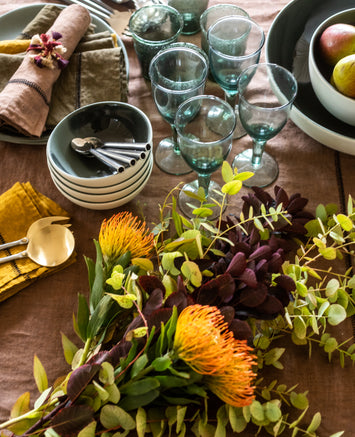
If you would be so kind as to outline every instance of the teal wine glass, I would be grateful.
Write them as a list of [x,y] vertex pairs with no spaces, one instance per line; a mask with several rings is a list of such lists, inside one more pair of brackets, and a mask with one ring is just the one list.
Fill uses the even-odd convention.
[[200,207],[201,189],[204,195],[204,203],[209,205],[213,213],[209,218],[214,219],[220,215],[220,208],[217,204],[222,201],[221,187],[215,181],[211,181],[211,175],[219,168],[229,155],[232,145],[232,138],[236,121],[234,109],[225,101],[215,96],[202,95],[190,98],[180,105],[177,111],[175,121],[181,153],[186,162],[197,174],[198,178],[192,182],[184,185],[178,196],[178,206],[187,217],[193,218],[193,209]]
[[160,169],[168,174],[179,175],[190,173],[191,169],[182,157],[177,140],[177,136],[176,129],[174,124],[176,112],[180,104],[192,96],[203,94],[208,73],[208,60],[203,51],[196,46],[196,48],[191,44],[184,44],[176,43],[166,49],[162,50],[152,59],[150,66],[149,73],[151,81],[151,87],[154,100],[160,114],[170,125],[172,130],[172,136],[162,140],[155,149],[155,162]]
[[237,126],[233,138],[240,138],[246,133],[239,120],[237,100],[238,94],[238,79],[241,72],[250,65],[258,63],[260,58],[260,54],[265,41],[265,36],[261,27],[254,21],[248,17],[234,15],[219,19],[208,28],[207,36],[209,51],[210,70],[217,84],[223,89],[226,99],[231,106],[235,108],[237,117]]
[[240,119],[246,131],[253,140],[253,149],[247,149],[236,156],[232,165],[240,171],[250,171],[254,173],[253,177],[242,183],[249,187],[253,186],[264,187],[275,181],[279,173],[277,161],[270,155],[264,151],[267,141],[277,135],[285,125],[288,119],[292,105],[296,97],[297,91],[297,82],[293,74],[279,65],[267,63],[261,63],[249,67],[241,73],[238,85]]

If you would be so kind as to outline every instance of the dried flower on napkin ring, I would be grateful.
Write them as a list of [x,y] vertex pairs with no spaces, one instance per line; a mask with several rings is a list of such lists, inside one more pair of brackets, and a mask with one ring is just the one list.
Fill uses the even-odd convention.
[[47,67],[51,69],[55,69],[55,62],[60,70],[61,69],[65,68],[69,61],[63,58],[62,55],[66,52],[66,48],[58,40],[63,36],[58,32],[52,31],[52,35],[42,33],[41,35],[37,34],[32,37],[31,42],[27,50],[28,51],[32,50],[39,51],[39,54],[30,55],[33,62],[40,68]]

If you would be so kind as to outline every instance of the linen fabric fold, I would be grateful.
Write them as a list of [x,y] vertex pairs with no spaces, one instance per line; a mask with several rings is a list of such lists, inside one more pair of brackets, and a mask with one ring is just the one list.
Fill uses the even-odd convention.
[[[40,137],[44,129],[49,110],[53,86],[59,77],[61,72],[59,68],[50,69],[45,67],[41,68],[34,64],[31,58],[33,52],[31,49],[25,56],[21,64],[12,76],[7,84],[0,94],[0,125],[7,125],[12,127],[19,132],[27,136]],[[89,27],[91,20],[90,15],[87,9],[77,4],[73,4],[63,9],[55,20],[53,24],[47,31],[48,35],[52,32],[57,32],[62,35],[60,41],[66,50],[62,58],[69,60],[75,48]]]
[[[52,216],[68,216],[67,212],[52,200],[42,194],[32,187],[30,183],[21,183],[17,182],[7,191],[0,196],[0,244],[6,243],[18,240],[26,236],[28,229],[33,222],[43,217]],[[74,252],[71,257],[64,263],[56,267],[44,267],[40,266],[28,258],[24,258],[5,263],[0,265],[0,302],[10,297],[36,280],[54,273],[62,269],[76,261],[76,255]],[[0,250],[0,257],[4,257],[10,255],[23,251],[26,247],[22,245],[3,250]]]

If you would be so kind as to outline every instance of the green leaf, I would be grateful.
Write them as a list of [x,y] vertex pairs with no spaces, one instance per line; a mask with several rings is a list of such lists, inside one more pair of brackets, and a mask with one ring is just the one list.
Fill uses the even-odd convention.
[[167,355],[162,357],[157,357],[151,364],[155,371],[156,370],[158,372],[162,372],[169,368],[171,366],[172,362],[171,358]]
[[233,431],[234,432],[239,433],[243,432],[246,428],[247,426],[247,422],[244,417],[242,411],[242,409],[237,407],[229,406],[228,411],[228,415],[230,424]]
[[325,248],[321,249],[320,247],[319,252],[323,257],[324,259],[328,260],[332,260],[336,259],[336,249],[333,247],[327,247]]
[[93,386],[94,386],[97,392],[97,393],[102,401],[107,401],[109,397],[109,393],[99,384],[94,380],[93,382]]
[[125,309],[129,309],[133,307],[133,302],[137,300],[137,297],[133,294],[124,294],[122,295],[110,293],[106,293],[106,295],[110,296],[113,300],[117,302],[119,306]]
[[133,382],[129,382],[126,386],[121,387],[121,393],[123,393],[132,396],[138,396],[146,393],[159,387],[160,385],[159,381],[154,377],[147,377]]
[[250,408],[250,412],[252,417],[258,421],[262,422],[265,418],[264,411],[262,404],[259,401],[255,400],[251,403]]
[[180,273],[180,272],[175,266],[174,262],[175,258],[180,257],[182,256],[181,252],[166,252],[163,254],[162,261],[162,267],[172,275],[177,277]]
[[332,353],[333,352],[337,349],[338,345],[338,344],[337,340],[333,337],[329,337],[325,342],[324,347],[324,351],[328,353]]
[[187,411],[187,407],[179,406],[177,406],[176,415],[177,422],[176,427],[176,432],[178,433],[182,430],[184,423],[184,419]]
[[125,411],[135,410],[134,409],[148,405],[155,399],[159,396],[160,392],[157,390],[152,390],[149,392],[147,392],[141,395],[135,396],[127,396],[121,399],[121,400],[119,404]]
[[227,183],[233,180],[234,173],[232,168],[230,164],[226,161],[223,161],[221,169],[221,172],[223,180]]
[[303,339],[306,337],[306,333],[307,329],[306,325],[302,317],[299,316],[295,318],[293,323],[294,327],[294,331],[297,337],[302,340]]
[[29,392],[25,392],[17,399],[15,403],[11,409],[10,418],[15,418],[20,416],[26,413],[30,410],[30,394]]
[[115,405],[107,404],[102,407],[100,414],[100,421],[103,426],[107,429],[114,429],[120,427],[126,430],[132,430],[136,428],[136,423],[132,416],[123,409]]
[[114,383],[115,381],[114,371],[114,367],[108,362],[103,362],[100,369],[99,374],[99,379],[102,383],[106,385],[106,384],[110,385]]
[[37,356],[36,354],[34,357],[33,371],[34,373],[34,378],[38,389],[41,394],[44,391],[48,388],[48,381],[46,373],[44,368],[41,362]]
[[181,268],[181,272],[191,283],[193,285],[196,287],[200,286],[202,282],[202,275],[199,268],[197,264],[192,261],[186,261],[182,264]]
[[105,389],[109,395],[107,401],[111,403],[116,404],[119,402],[121,397],[120,392],[118,388],[114,382],[113,384],[106,386]]
[[113,302],[110,296],[104,295],[101,299],[96,306],[94,311],[89,321],[87,329],[87,338],[92,339],[98,334],[100,330],[108,320],[107,319],[108,314]]
[[85,296],[79,293],[78,296],[78,302],[77,321],[78,333],[81,339],[85,342],[87,338],[86,334],[87,332],[87,327],[89,320],[89,318],[90,314],[88,305]]
[[274,402],[267,402],[265,406],[265,412],[266,418],[272,422],[277,422],[282,417],[282,413],[280,409],[276,403]]
[[35,402],[34,405],[34,409],[38,409],[44,404],[48,397],[52,389],[52,387],[48,387],[47,389],[43,391],[39,397]]
[[308,409],[308,400],[306,394],[307,393],[301,393],[297,394],[296,392],[292,391],[290,395],[290,400],[292,405],[297,408],[303,410],[305,410],[307,407]]
[[61,333],[61,338],[64,355],[66,362],[70,365],[71,365],[74,357],[78,349],[78,347],[66,337],[64,333]]
[[148,357],[146,354],[142,354],[134,363],[131,370],[130,377],[133,379],[135,377],[144,369],[148,362]]
[[226,426],[228,422],[228,418],[225,405],[223,405],[218,409],[217,414],[217,425],[215,433],[215,437],[225,437],[226,435]]
[[352,220],[347,216],[343,214],[338,214],[336,217],[338,222],[342,228],[346,231],[350,232],[353,228],[354,225],[353,224]]
[[78,433],[77,437],[95,437],[95,432],[97,423],[95,422],[97,421],[93,421],[86,426]]
[[260,220],[256,217],[253,219],[254,225],[259,231],[263,232],[264,230],[264,228]]
[[137,410],[136,419],[136,425],[137,437],[144,437],[147,427],[147,416],[145,411],[143,408],[139,407]]
[[230,195],[235,195],[241,190],[242,186],[242,182],[239,180],[232,180],[223,185],[221,188],[222,193]]
[[347,315],[346,311],[341,305],[337,304],[333,304],[329,307],[327,317],[328,315],[328,323],[333,326],[335,326],[339,324],[346,319]]
[[321,415],[318,411],[313,417],[311,422],[307,429],[307,432],[312,433],[313,433],[317,430],[321,423]]
[[90,297],[90,309],[92,313],[100,301],[103,295],[104,286],[105,278],[103,266],[103,258],[101,248],[98,241],[94,240],[96,251],[95,274],[91,290]]
[[325,223],[327,219],[328,213],[327,215],[327,211],[324,205],[323,204],[319,204],[316,209],[316,217],[321,219],[322,222]]

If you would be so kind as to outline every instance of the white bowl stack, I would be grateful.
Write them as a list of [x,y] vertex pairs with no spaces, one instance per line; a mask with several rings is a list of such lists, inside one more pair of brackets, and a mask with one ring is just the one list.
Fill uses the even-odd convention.
[[[47,162],[51,177],[58,190],[67,198],[74,203],[85,208],[98,210],[111,209],[125,204],[133,199],[147,184],[153,168],[152,129],[149,119],[141,110],[127,103],[117,102],[100,102],[76,110],[63,119],[52,132],[47,142]],[[104,142],[126,142],[131,144],[134,151],[134,143],[148,143],[151,147],[144,153],[146,157],[136,159],[135,164],[125,167],[124,171],[117,172],[97,159],[96,157],[83,155],[73,149],[71,145],[72,138],[98,137]]]

